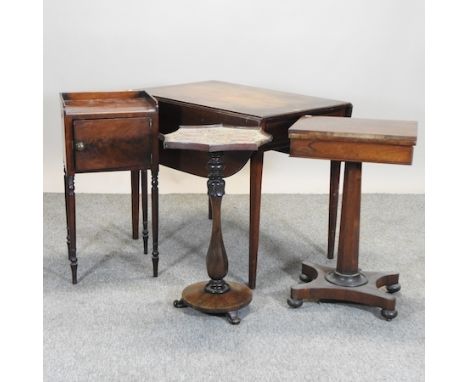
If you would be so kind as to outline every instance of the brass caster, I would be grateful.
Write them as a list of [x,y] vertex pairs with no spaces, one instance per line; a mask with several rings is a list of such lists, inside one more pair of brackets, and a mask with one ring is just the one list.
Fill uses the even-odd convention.
[[288,298],[287,301],[288,305],[292,308],[298,308],[302,306],[303,302],[303,300],[296,300],[292,298]]
[[398,315],[398,311],[396,310],[392,310],[382,309],[381,311],[381,315],[388,321],[390,321],[394,319]]

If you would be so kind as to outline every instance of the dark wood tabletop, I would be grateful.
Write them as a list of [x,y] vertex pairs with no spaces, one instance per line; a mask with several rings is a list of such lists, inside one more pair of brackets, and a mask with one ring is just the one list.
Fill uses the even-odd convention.
[[[176,131],[181,125],[204,125],[219,124],[239,126],[259,127],[272,136],[272,141],[261,147],[261,151],[274,150],[289,153],[288,128],[302,116],[307,114],[314,115],[350,116],[352,112],[352,104],[348,102],[333,100],[266,89],[219,81],[204,81],[184,84],[149,88],[145,90],[157,99],[159,104],[160,132],[166,134]],[[202,153],[193,153],[161,150],[160,163],[169,167],[196,175],[206,177],[206,164],[207,157]],[[226,177],[238,172],[248,160],[252,154],[237,152],[227,155],[226,160]]]
[[206,81],[200,82],[154,88],[148,89],[148,92],[159,99],[171,100],[208,107],[261,118],[269,118],[282,115],[299,113],[308,110],[332,108],[350,104],[347,102],[327,99],[272,90],[218,81]]

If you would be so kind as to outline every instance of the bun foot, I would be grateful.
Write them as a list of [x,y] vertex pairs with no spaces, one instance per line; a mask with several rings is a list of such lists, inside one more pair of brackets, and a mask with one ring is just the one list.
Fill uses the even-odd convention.
[[306,283],[311,281],[311,278],[310,278],[306,275],[302,273],[299,277],[301,281],[306,282]]
[[298,308],[302,306],[303,302],[303,300],[296,300],[292,298],[288,298],[287,301],[288,305],[292,308]]
[[392,294],[397,292],[400,291],[401,287],[402,286],[398,283],[395,284],[386,286],[387,292]]
[[173,304],[175,308],[184,308],[188,307],[188,306],[183,299],[179,299],[181,300],[174,300]]
[[227,320],[230,324],[234,325],[238,325],[241,321],[241,320],[239,317],[237,312],[227,312],[226,315]]
[[390,321],[396,317],[397,317],[398,313],[398,311],[396,310],[392,310],[382,309],[381,311],[381,315],[388,321]]

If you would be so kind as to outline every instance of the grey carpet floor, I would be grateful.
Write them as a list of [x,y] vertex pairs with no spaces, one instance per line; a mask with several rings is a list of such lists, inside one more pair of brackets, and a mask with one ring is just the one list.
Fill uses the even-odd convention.
[[[143,255],[142,242],[131,240],[130,195],[77,194],[78,285],[72,286],[66,251],[63,194],[44,194],[44,381],[342,381],[422,381],[424,377],[424,195],[364,195],[362,202],[360,265],[364,270],[398,270],[401,275],[402,290],[397,294],[399,315],[392,323],[381,320],[379,309],[340,303],[306,303],[299,309],[289,309],[286,303],[290,286],[298,282],[301,261],[305,259],[322,264],[335,264],[325,258],[327,219],[327,195],[263,195],[257,288],[251,305],[241,312],[242,322],[237,326],[229,325],[224,318],[205,315],[189,309],[174,309],[171,303],[189,283],[206,279],[205,258],[210,232],[210,222],[207,218],[207,198],[203,195],[162,195],[160,199],[160,277],[152,278],[151,257]],[[246,283],[248,264],[248,196],[227,194],[223,201],[223,232],[230,263],[228,279]]]

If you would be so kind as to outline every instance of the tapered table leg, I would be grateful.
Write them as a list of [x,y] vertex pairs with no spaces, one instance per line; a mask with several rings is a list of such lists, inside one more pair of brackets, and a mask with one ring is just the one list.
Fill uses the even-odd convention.
[[341,161],[330,161],[330,179],[329,202],[329,213],[328,236],[328,243],[327,256],[329,259],[333,259],[334,255],[335,240],[336,232],[337,218],[339,195],[339,187],[340,177]]
[[148,254],[148,235],[149,237],[148,229],[148,195],[147,174],[147,170],[141,170],[141,187],[142,209],[142,233],[144,250],[144,254]]
[[262,173],[263,167],[263,159],[264,155],[263,151],[256,151],[252,156],[250,162],[250,213],[249,236],[249,287],[255,290],[256,284],[257,265],[259,242],[260,217],[261,197]]

